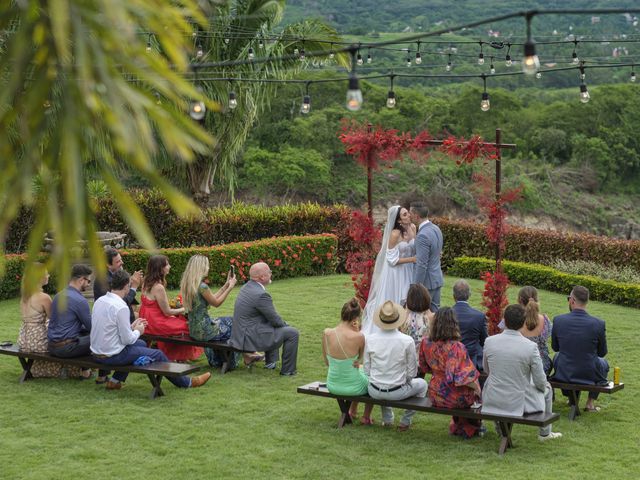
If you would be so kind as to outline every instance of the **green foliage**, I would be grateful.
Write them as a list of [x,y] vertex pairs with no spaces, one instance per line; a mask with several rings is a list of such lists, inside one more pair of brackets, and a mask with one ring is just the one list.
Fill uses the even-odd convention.
[[[214,285],[223,285],[231,264],[235,265],[239,280],[246,281],[248,277],[248,269],[254,262],[265,261],[270,265],[274,279],[315,275],[324,275],[334,273],[337,265],[337,238],[329,233],[320,235],[295,236],[266,239],[250,242],[233,243],[212,247],[162,249],[157,252],[167,256],[172,267],[171,271],[167,278],[169,288],[179,288],[180,279],[190,257],[197,254],[205,255],[210,259],[209,281]],[[0,299],[14,298],[20,295],[20,285],[25,267],[26,255],[8,255],[6,259],[7,273],[0,283]],[[140,270],[145,271],[149,257],[156,252],[137,249],[121,249],[125,267],[130,271]],[[59,275],[60,281],[65,282],[66,275]],[[41,260],[47,260],[42,255]]]
[[557,258],[550,266],[562,272],[580,275],[585,275],[597,277],[603,279],[624,283],[636,283],[640,284],[640,272],[627,265],[617,267],[612,265],[605,265],[591,261],[575,260],[566,260]]
[[[521,285],[532,285],[539,289],[543,289],[568,294],[575,285],[581,285],[589,289],[591,299],[640,309],[640,285],[631,283],[622,283],[609,280],[603,280],[594,276],[565,273],[544,265],[507,261],[503,261],[502,265],[511,282]],[[455,259],[449,273],[453,275],[470,278],[479,278],[483,272],[492,271],[495,267],[495,261],[487,258],[461,257]]]

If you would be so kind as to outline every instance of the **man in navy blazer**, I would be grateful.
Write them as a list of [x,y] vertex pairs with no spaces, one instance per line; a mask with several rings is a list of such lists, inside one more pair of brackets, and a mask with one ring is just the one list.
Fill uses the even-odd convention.
[[416,263],[414,269],[413,283],[419,283],[425,286],[429,292],[431,299],[431,309],[434,313],[440,307],[441,288],[445,282],[441,268],[441,257],[443,245],[443,236],[439,227],[431,222],[428,218],[429,211],[427,206],[422,202],[412,202],[410,206],[410,214],[412,222],[417,226],[417,235],[415,240],[416,252]]
[[471,307],[468,302],[470,295],[470,286],[465,280],[461,279],[456,282],[453,287],[453,295],[455,302],[453,308],[459,325],[461,336],[461,340],[467,349],[470,358],[478,370],[482,372],[483,364],[483,348],[485,340],[488,335],[487,331],[486,318],[484,313]]
[[[584,384],[608,384],[607,377],[609,369],[608,363],[603,357],[607,354],[606,333],[605,322],[588,314],[585,309],[589,299],[589,290],[581,286],[575,286],[568,297],[570,313],[557,316],[553,319],[552,335],[552,349],[557,352],[554,358],[554,380],[567,383]],[[590,411],[597,410],[593,403],[598,394],[590,391],[585,410]]]

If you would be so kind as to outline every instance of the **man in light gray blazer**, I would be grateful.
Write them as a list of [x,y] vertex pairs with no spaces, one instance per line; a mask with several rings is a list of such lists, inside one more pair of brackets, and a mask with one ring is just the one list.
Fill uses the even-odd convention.
[[296,367],[299,333],[297,329],[289,326],[276,311],[271,297],[266,291],[265,286],[271,283],[271,271],[268,265],[262,261],[251,266],[249,273],[251,279],[241,289],[235,302],[232,332],[229,344],[238,349],[245,351],[265,351],[265,368],[275,369],[278,360],[279,346],[283,346],[281,375],[296,375]]
[[[489,337],[485,340],[483,361],[484,371],[488,376],[482,391],[482,413],[521,416],[525,413],[543,412],[552,413],[552,389],[546,379],[537,345],[522,335],[518,330],[523,326],[525,318],[524,308],[519,303],[507,306],[504,314],[505,326],[503,333]],[[551,431],[551,424],[540,428],[538,439],[542,441],[562,437],[561,433]]]
[[410,213],[412,222],[417,226],[417,235],[415,240],[416,252],[416,263],[414,269],[413,283],[419,283],[424,285],[427,289],[431,297],[431,310],[435,312],[440,307],[441,288],[444,284],[443,274],[441,268],[441,257],[443,245],[443,236],[439,227],[428,220],[429,209],[423,202],[412,202],[410,206]]

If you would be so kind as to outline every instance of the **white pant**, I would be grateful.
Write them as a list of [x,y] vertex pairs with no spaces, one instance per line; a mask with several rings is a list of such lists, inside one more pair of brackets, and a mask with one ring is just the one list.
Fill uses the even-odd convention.
[[[368,390],[369,396],[375,399],[386,400],[401,400],[415,396],[423,398],[426,396],[428,384],[423,378],[413,378],[410,383],[404,385],[400,388],[391,392],[383,392],[378,390],[369,384]],[[382,406],[382,419],[385,424],[392,424],[394,420],[393,408]],[[416,412],[413,410],[406,410],[400,422],[401,425],[411,425],[411,419]]]

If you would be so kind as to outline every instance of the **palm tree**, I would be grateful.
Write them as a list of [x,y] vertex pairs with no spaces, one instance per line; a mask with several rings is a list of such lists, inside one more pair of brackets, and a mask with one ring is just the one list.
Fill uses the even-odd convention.
[[[74,255],[71,249],[78,237],[88,239],[91,258],[96,267],[104,264],[103,254],[96,236],[95,206],[87,194],[87,163],[91,161],[118,204],[123,215],[143,246],[153,249],[154,240],[143,216],[113,172],[123,164],[138,172],[163,191],[169,203],[179,214],[194,211],[195,206],[160,175],[152,160],[160,149],[167,150],[175,163],[189,162],[195,155],[207,153],[214,144],[212,137],[186,115],[186,99],[203,97],[185,77],[191,55],[191,37],[184,33],[191,30],[194,23],[205,30],[207,14],[201,8],[202,1],[159,2],[155,0],[94,0],[18,0],[4,3],[0,15],[0,198],[0,239],[4,238],[8,227],[22,205],[33,204],[36,214],[35,225],[31,232],[28,252],[31,259],[37,256],[45,232],[52,232],[58,245],[49,258],[62,286]],[[147,51],[148,38],[161,47],[162,55]],[[40,195],[34,195],[31,187],[35,177],[40,177]],[[158,104],[155,93],[170,101]],[[141,31],[152,32],[152,36],[140,35]],[[211,109],[217,106],[207,100]]]
[[[209,31],[194,31],[194,44],[196,52],[201,49],[202,55],[197,61],[206,62],[222,62],[232,60],[248,60],[252,54],[257,58],[267,58],[267,63],[256,62],[233,66],[217,67],[211,74],[203,68],[197,75],[200,79],[199,83],[207,97],[224,106],[221,111],[208,114],[204,120],[205,128],[218,139],[215,148],[203,155],[198,155],[196,161],[185,166],[189,185],[194,194],[208,195],[215,178],[225,183],[230,191],[234,190],[236,161],[241,153],[252,127],[277,92],[277,83],[267,83],[243,82],[242,79],[286,79],[294,77],[311,64],[297,57],[283,60],[279,57],[295,54],[295,50],[318,51],[330,51],[332,44],[315,40],[319,38],[330,41],[340,41],[334,29],[318,21],[306,21],[286,26],[279,35],[273,32],[281,20],[286,0],[231,0],[217,7],[209,19]],[[336,54],[335,59],[338,64],[348,67],[349,59],[346,54]],[[229,103],[229,94],[232,90],[235,94],[238,107],[231,109]],[[210,77],[236,79],[232,81],[207,81]]]

